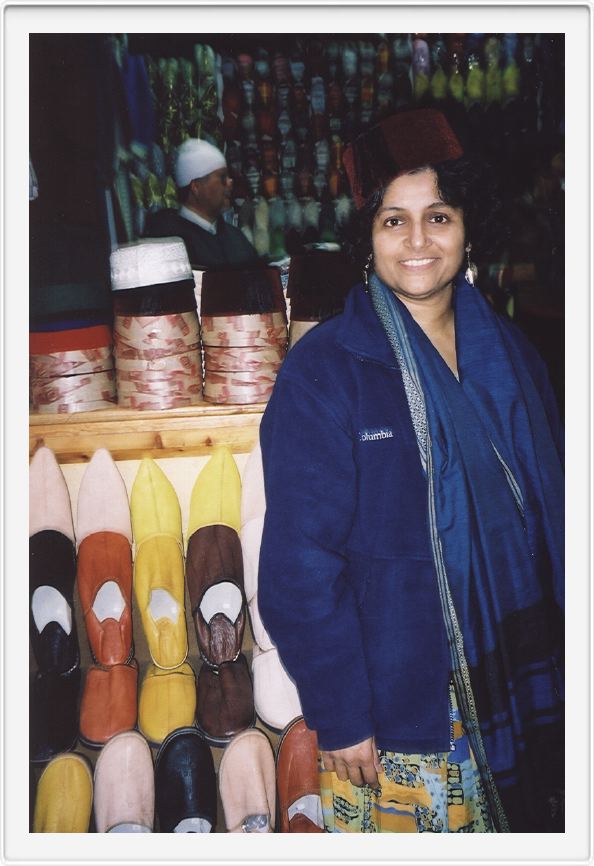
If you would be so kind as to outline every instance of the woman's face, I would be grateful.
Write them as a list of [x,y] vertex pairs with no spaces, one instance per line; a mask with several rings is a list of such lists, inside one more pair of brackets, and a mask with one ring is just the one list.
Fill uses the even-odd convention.
[[381,205],[375,216],[372,228],[372,240],[375,270],[379,277],[403,300],[426,300],[449,288],[463,261],[465,237],[462,209],[443,204],[438,191],[435,172],[430,168],[414,174],[404,174],[397,177],[388,185]]

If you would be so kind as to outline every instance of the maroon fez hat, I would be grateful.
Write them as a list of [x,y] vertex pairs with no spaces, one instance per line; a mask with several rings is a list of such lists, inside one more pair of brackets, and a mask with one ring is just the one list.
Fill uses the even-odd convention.
[[343,154],[343,164],[349,180],[356,207],[361,208],[368,196],[398,173],[460,157],[464,154],[461,145],[446,118],[439,110],[427,108],[405,111],[394,114],[356,138]]

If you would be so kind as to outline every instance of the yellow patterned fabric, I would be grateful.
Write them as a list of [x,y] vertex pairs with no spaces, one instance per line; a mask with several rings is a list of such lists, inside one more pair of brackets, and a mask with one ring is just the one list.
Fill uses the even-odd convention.
[[374,790],[369,786],[359,788],[339,780],[335,773],[324,770],[320,756],[320,788],[325,828],[326,832],[393,832],[410,833],[431,832],[435,833],[454,832],[467,833],[494,832],[493,826],[475,760],[462,727],[453,689],[450,688],[452,719],[452,741],[454,748],[448,752],[428,754],[406,754],[380,750],[380,760],[384,771],[380,776],[380,787]]

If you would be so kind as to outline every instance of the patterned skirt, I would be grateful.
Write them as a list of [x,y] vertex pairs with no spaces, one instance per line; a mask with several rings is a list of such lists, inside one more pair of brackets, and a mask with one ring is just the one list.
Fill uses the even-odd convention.
[[431,832],[435,833],[456,832],[466,833],[495,832],[475,759],[463,729],[453,687],[449,686],[452,728],[452,749],[447,752],[424,754],[407,754],[385,751],[378,753],[384,772],[379,776],[380,786],[374,790],[368,785],[360,788],[339,780],[335,773],[324,770],[321,755],[319,761],[321,798],[325,830],[329,832]]

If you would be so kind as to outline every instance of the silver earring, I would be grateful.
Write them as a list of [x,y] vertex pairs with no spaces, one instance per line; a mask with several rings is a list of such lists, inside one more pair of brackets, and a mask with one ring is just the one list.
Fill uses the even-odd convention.
[[465,276],[466,280],[470,285],[474,286],[476,281],[478,277],[478,270],[476,264],[470,260],[470,252],[473,246],[469,243],[465,248],[465,251],[467,255],[467,268],[465,272]]
[[370,252],[365,264],[363,268],[363,278],[366,288],[369,284],[369,276],[373,268],[373,252]]

